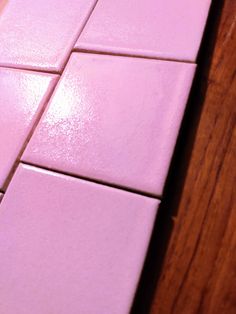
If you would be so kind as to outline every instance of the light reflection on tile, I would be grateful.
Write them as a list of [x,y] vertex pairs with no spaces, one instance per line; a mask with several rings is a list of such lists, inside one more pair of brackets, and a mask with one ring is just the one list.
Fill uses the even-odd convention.
[[25,142],[35,122],[40,111],[47,101],[51,91],[57,81],[58,77],[55,75],[31,72],[11,69],[0,68],[0,112],[1,110],[0,119],[0,189],[5,189],[4,185]]
[[84,177],[161,196],[166,177],[191,84],[195,68],[195,64],[190,64],[133,58],[74,53],[71,58],[46,111],[35,132],[22,158],[24,161]]

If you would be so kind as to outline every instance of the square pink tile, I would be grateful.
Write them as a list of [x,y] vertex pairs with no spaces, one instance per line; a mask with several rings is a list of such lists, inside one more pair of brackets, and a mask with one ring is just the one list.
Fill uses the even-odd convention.
[[0,189],[4,191],[4,184],[19,155],[28,136],[37,119],[38,115],[47,101],[52,90],[59,76],[11,69],[0,68],[0,121]]
[[154,199],[92,183],[28,166],[20,165],[10,185],[0,206],[0,293],[1,297],[0,312],[7,314],[47,314],[51,313],[60,314],[87,314],[91,313],[116,314],[128,313],[132,302],[146,253],[159,201]]
[[108,0],[99,0],[90,18],[76,44],[74,48],[83,50],[100,51],[117,54],[125,54],[155,57],[163,59],[171,59],[189,61],[195,62],[201,40],[207,17],[211,0],[118,0],[114,1]]
[[15,67],[45,70],[58,72],[61,71],[75,43],[75,42],[97,0],[66,0],[43,0],[39,1],[29,0],[8,0],[1,13],[0,26],[0,65]]
[[134,58],[86,54],[73,54],[59,83],[47,109],[24,153],[22,160],[35,164],[112,184],[146,192],[157,195],[161,195],[187,100],[195,69],[195,65],[191,64]]

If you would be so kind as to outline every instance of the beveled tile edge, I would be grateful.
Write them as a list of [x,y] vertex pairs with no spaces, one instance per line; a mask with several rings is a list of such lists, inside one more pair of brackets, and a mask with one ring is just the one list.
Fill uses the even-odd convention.
[[24,70],[29,70],[39,72],[44,72],[54,74],[62,74],[66,65],[67,64],[74,46],[78,40],[78,39],[87,23],[97,4],[98,0],[94,0],[94,2],[91,2],[90,6],[87,13],[83,18],[80,25],[76,28],[73,40],[66,46],[64,51],[62,52],[60,56],[61,60],[59,60],[53,65],[51,64],[43,66],[31,64],[18,63],[8,62],[0,62],[0,67],[4,67],[17,69]]
[[32,119],[33,123],[32,127],[31,128],[22,145],[21,149],[18,154],[13,165],[11,170],[6,179],[2,187],[1,186],[1,191],[4,192],[6,191],[10,182],[13,177],[16,170],[19,164],[21,157],[23,154],[40,120],[42,116],[48,105],[50,99],[53,94],[59,80],[60,76],[54,74],[42,72],[37,72],[29,70],[23,69],[10,68],[0,67],[1,70],[1,68],[12,71],[23,72],[34,74],[34,75],[45,76],[51,77],[51,81],[49,84],[47,89],[40,102],[42,102],[42,108],[37,110],[36,110],[34,119]]
[[88,182],[109,188],[111,188],[119,190],[124,192],[131,193],[141,196],[161,201],[162,197],[162,196],[152,193],[145,192],[140,190],[138,190],[131,188],[122,186],[104,181],[86,177],[75,174],[70,172],[64,171],[60,171],[59,169],[42,165],[36,163],[30,162],[26,160],[22,157],[18,165],[23,165],[41,170],[50,172],[55,174],[56,175],[60,175]]
[[[177,57],[173,54],[169,53],[159,53],[154,50],[150,49],[135,49],[131,47],[118,47],[101,44],[95,43],[90,43],[82,40],[80,36],[84,29],[83,29],[78,38],[76,42],[72,51],[83,52],[89,52],[113,55],[119,55],[136,57],[162,60],[179,62],[190,63],[196,63],[202,41],[205,31],[208,18],[211,8],[212,0],[208,0],[206,5],[207,7],[204,13],[205,13],[202,19],[201,27],[199,27],[199,32],[200,36],[199,40],[196,45],[196,50],[192,57],[193,58],[185,57]],[[86,24],[84,27],[85,28]]]
[[172,58],[169,56],[163,57],[150,51],[147,51],[147,53],[140,53],[137,51],[131,51],[128,49],[121,48],[119,53],[116,49],[109,48],[111,49],[102,49],[102,46],[94,44],[89,45],[85,45],[81,44],[82,45],[76,46],[72,49],[72,53],[76,53],[95,54],[102,55],[126,57],[144,59],[156,60],[163,61],[172,62],[187,63],[196,64],[195,60],[189,60]]

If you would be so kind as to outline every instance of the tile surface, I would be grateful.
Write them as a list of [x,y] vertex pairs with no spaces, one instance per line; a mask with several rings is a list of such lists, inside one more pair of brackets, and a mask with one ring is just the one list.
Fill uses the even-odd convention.
[[196,65],[173,62],[167,62],[135,58],[82,54],[72,54],[72,56],[54,95],[23,156],[23,160],[31,163],[93,179],[150,193],[161,195],[169,166],[192,80]]
[[88,182],[28,166],[20,165],[10,185],[0,206],[0,254],[1,258],[0,269],[0,312],[10,314],[46,314],[50,313],[65,314],[92,313],[115,314],[128,313],[130,308],[146,252],[158,205],[158,200]]
[[0,190],[4,189],[4,184],[33,126],[40,111],[48,98],[51,91],[57,79],[57,75],[41,74],[34,73],[34,72],[0,68],[0,132]]
[[97,0],[80,0],[76,1],[72,0],[42,0],[38,1],[26,0],[9,0],[2,9],[0,20],[0,65],[52,71],[61,71],[76,40],[94,5]]
[[103,51],[113,53],[117,53],[155,57],[165,59],[175,59],[189,61],[195,61],[201,40],[211,0],[117,0],[113,1],[107,0],[99,0],[75,47],[79,49]]

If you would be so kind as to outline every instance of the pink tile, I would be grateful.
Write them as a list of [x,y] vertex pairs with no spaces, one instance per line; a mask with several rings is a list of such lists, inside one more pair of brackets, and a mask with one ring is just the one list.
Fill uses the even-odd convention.
[[93,13],[75,46],[78,49],[102,51],[112,53],[117,53],[155,57],[165,59],[172,59],[190,61],[195,61],[202,36],[211,0],[128,0],[121,0],[117,1],[105,0],[99,0]]
[[0,68],[0,113],[0,189],[4,189],[4,184],[15,162],[18,157],[25,142],[38,116],[49,96],[51,91],[55,84],[57,79],[57,75],[42,74],[26,71]]
[[18,313],[25,314],[73,314],[84,313],[122,314],[128,313],[131,305],[144,260],[158,205],[158,201],[154,199],[107,187],[28,166],[20,165],[12,181],[0,206],[0,293],[1,297],[0,308],[1,313],[14,314]]
[[167,62],[135,58],[82,54],[73,54],[51,101],[23,156],[23,160],[36,164],[117,185],[155,194],[161,195],[175,144],[178,132],[196,65],[173,62]]
[[20,67],[34,69],[41,69],[51,71],[61,71],[81,30],[97,0],[75,0],[43,0],[39,1],[25,0],[8,0],[1,13],[0,28],[0,65],[15,67]]

